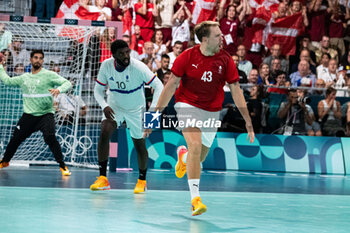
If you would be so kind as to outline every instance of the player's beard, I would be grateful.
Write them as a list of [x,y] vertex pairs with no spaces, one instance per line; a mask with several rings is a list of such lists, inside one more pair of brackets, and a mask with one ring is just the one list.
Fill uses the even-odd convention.
[[41,68],[43,66],[39,63],[33,63],[32,66],[34,70],[37,70]]
[[130,58],[126,58],[122,60],[118,59],[116,59],[117,63],[125,68],[130,64]]

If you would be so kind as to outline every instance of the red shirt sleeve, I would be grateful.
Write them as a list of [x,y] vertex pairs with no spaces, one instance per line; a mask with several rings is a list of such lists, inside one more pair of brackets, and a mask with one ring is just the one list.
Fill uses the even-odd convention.
[[227,66],[227,70],[225,76],[225,81],[230,84],[234,83],[239,81],[239,77],[237,69],[233,60],[232,57],[229,57],[229,61]]
[[137,10],[141,8],[142,7],[142,3],[140,2],[139,2],[134,5],[135,13],[137,13]]
[[186,66],[189,62],[188,56],[189,54],[188,50],[186,50],[177,57],[174,62],[171,70],[174,75],[178,77],[182,77],[184,75],[186,68]]

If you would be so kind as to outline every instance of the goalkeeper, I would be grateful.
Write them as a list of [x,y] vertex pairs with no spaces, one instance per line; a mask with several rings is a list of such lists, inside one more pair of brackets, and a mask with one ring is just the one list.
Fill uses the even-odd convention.
[[57,96],[60,92],[65,92],[71,88],[71,83],[67,80],[54,72],[47,70],[42,67],[44,60],[44,54],[42,50],[33,50],[30,55],[30,60],[32,68],[31,73],[26,73],[22,75],[10,78],[6,73],[3,67],[4,61],[0,61],[0,79],[5,85],[12,86],[17,86],[21,88],[23,93],[23,106],[24,112],[17,124],[12,137],[7,147],[3,157],[0,161],[0,169],[8,166],[11,159],[22,142],[33,133],[40,130],[43,134],[44,140],[54,155],[55,159],[59,164],[62,175],[67,176],[71,174],[64,163],[60,145],[55,136],[55,125],[54,114],[55,110],[53,104],[53,96]]

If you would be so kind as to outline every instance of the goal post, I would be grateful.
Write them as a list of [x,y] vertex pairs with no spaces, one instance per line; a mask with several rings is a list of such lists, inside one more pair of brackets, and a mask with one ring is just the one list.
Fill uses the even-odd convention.
[[[9,76],[15,76],[25,72],[30,72],[31,68],[29,58],[24,59],[33,49],[42,49],[45,54],[43,67],[58,73],[73,83],[73,88],[67,93],[61,94],[54,99],[56,126],[56,135],[61,145],[65,162],[71,165],[89,167],[97,167],[97,145],[99,134],[102,111],[93,97],[93,90],[101,61],[101,54],[105,54],[109,47],[101,44],[106,31],[114,29],[116,38],[121,38],[122,32],[122,22],[106,22],[83,20],[51,19],[51,23],[36,23],[36,17],[27,17],[0,15],[0,24],[5,24],[5,30],[12,33],[12,49],[6,49],[1,52],[8,54],[6,62],[6,70]],[[12,135],[17,122],[23,113],[21,88],[5,86],[0,80],[0,156],[1,158]],[[17,151],[11,162],[50,164],[55,164],[54,158],[44,141],[41,132],[36,132],[23,142]]]

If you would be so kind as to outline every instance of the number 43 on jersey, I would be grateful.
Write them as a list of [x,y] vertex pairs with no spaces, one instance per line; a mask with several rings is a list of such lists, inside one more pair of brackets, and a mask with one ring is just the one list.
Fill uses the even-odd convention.
[[212,80],[212,72],[210,71],[205,71],[202,76],[201,79],[202,80],[205,82],[211,82]]

